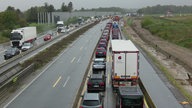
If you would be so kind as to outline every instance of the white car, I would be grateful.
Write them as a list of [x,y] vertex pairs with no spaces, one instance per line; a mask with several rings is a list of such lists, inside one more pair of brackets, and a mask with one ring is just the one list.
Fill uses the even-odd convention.
[[22,53],[23,52],[33,47],[33,44],[29,42],[27,42],[23,44],[21,48]]

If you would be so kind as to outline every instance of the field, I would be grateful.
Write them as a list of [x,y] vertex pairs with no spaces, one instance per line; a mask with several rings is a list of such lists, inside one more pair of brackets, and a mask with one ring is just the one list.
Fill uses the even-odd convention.
[[152,34],[160,37],[163,38],[163,39],[176,44],[178,45],[189,49],[192,50],[192,16],[178,16],[176,17],[163,18],[155,17],[145,17],[142,21],[142,27],[143,27],[149,30]]

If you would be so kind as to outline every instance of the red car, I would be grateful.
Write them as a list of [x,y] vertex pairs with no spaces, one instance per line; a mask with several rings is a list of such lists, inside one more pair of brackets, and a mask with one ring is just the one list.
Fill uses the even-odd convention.
[[103,58],[106,58],[106,52],[107,52],[105,48],[101,47],[99,48],[97,48],[95,56],[97,57],[95,58],[101,58],[99,57]]
[[44,37],[44,41],[50,40],[52,37],[52,35],[50,34],[46,34]]
[[98,45],[98,48],[104,47],[103,48],[107,49],[107,44],[102,42],[101,41]]

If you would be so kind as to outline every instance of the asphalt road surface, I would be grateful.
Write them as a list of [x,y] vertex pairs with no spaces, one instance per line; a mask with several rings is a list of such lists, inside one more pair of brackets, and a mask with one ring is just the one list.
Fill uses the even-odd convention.
[[99,40],[99,36],[101,35],[100,27],[107,23],[101,23],[99,24],[88,31],[79,38],[63,52],[52,62],[49,65],[49,66],[44,69],[41,74],[37,77],[6,105],[3,107],[8,108],[62,108],[71,108],[72,106],[77,93],[78,89],[79,88],[86,69],[91,58],[92,52],[93,52],[98,40]]

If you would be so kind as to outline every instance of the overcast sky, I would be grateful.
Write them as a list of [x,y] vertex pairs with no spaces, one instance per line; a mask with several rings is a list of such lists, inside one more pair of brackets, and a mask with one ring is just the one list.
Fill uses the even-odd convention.
[[22,11],[24,11],[32,7],[37,6],[44,6],[45,1],[46,2],[50,5],[51,3],[55,8],[56,9],[60,9],[62,3],[68,4],[71,1],[73,4],[74,9],[78,9],[82,8],[82,7],[86,9],[102,7],[113,7],[130,8],[140,8],[148,6],[153,6],[158,4],[163,5],[192,5],[192,0],[0,0],[0,11],[3,11],[9,6],[15,7],[15,9],[19,9]]

